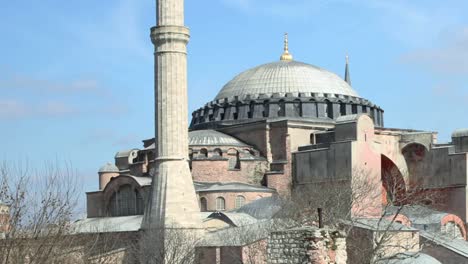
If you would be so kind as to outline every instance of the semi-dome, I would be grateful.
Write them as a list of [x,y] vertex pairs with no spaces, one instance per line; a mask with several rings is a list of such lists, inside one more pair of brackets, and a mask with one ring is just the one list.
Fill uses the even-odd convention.
[[463,137],[468,137],[468,128],[464,128],[466,129],[459,129],[455,130],[452,134],[452,138]]
[[198,130],[189,132],[189,145],[192,146],[236,146],[243,147],[248,145],[241,141],[233,137],[223,133],[213,130]]
[[243,98],[248,95],[255,97],[263,94],[269,96],[276,94],[284,96],[289,93],[297,96],[301,93],[307,93],[320,95],[329,94],[335,95],[335,94],[355,97],[359,97],[356,91],[353,90],[350,85],[337,75],[331,72],[312,65],[296,61],[288,60],[283,60],[262,65],[243,72],[227,83],[218,94],[214,100],[236,97]]
[[100,168],[98,172],[100,173],[113,172],[119,172],[118,166],[117,168],[114,164],[113,164],[109,162],[108,162]]

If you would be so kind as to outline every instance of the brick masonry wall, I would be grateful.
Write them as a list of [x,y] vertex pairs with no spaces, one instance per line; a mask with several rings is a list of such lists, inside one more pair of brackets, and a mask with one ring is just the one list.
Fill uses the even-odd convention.
[[204,193],[200,192],[199,195],[200,199],[203,197],[207,199],[207,211],[216,211],[216,198],[221,197],[225,198],[225,210],[227,211],[235,209],[235,203],[236,197],[240,195],[245,197],[245,204],[247,204],[258,199],[266,197],[269,197],[273,194],[269,192],[214,192]]
[[277,264],[281,263],[290,264],[308,263],[309,264],[346,264],[347,260],[346,244],[344,235],[336,231],[331,231],[314,227],[301,227],[301,228],[279,231],[271,233],[268,239],[267,258],[267,263]]
[[192,161],[192,175],[194,181],[209,182],[238,182],[252,184],[259,184],[262,178],[258,176],[264,174],[258,171],[262,169],[263,161],[241,161],[241,165],[240,169],[234,170],[229,169],[229,160],[212,160],[208,159],[206,160],[196,160]]

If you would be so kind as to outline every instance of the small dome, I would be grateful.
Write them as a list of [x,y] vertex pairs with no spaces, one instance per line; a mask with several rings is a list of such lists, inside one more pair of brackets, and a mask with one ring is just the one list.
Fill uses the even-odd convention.
[[455,130],[452,134],[452,138],[461,137],[468,137],[468,128],[464,128],[466,129],[459,129]]
[[119,170],[114,164],[113,164],[109,162],[107,163],[100,168],[98,172],[100,173],[111,172],[117,172],[118,174]]
[[289,60],[281,60],[281,61],[265,64],[243,72],[238,75],[224,86],[214,100],[227,98],[231,98],[235,96],[242,98],[247,95],[256,96],[263,94],[270,96],[277,93],[283,96],[288,93],[298,94],[301,93],[327,94],[336,94],[348,96],[359,97],[356,91],[353,90],[350,85],[337,75],[333,73],[315,66],[300,62]]
[[189,132],[189,145],[192,146],[233,146],[244,147],[248,145],[241,141],[233,137],[223,133],[213,130],[198,130]]

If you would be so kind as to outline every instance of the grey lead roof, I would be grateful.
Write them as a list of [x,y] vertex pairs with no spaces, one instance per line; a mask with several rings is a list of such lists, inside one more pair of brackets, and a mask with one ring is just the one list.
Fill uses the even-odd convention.
[[458,129],[456,130],[452,133],[452,137],[467,137],[468,135],[468,128],[464,128],[466,129]]
[[213,212],[207,217],[202,221],[207,221],[211,219],[218,219],[223,221],[226,220],[234,225],[238,227],[241,226],[253,224],[259,221],[255,218],[249,215],[244,213],[226,212]]
[[242,183],[234,182],[194,182],[196,192],[212,192],[225,191],[248,192],[267,192],[272,193],[276,191],[270,188]]
[[456,239],[450,238],[439,233],[428,232],[420,230],[420,236],[436,244],[449,250],[465,257],[466,258],[468,258],[468,242],[464,240],[460,239]]
[[271,219],[280,211],[282,206],[282,202],[280,198],[276,196],[270,196],[272,197],[267,197],[259,199],[245,205],[238,209],[232,212],[245,213],[257,219]]
[[409,205],[402,208],[396,207],[398,206],[392,207],[390,206],[386,208],[386,215],[392,215],[398,212],[403,215],[409,218],[413,225],[422,225],[437,224],[441,224],[442,218],[449,214],[447,213],[438,211],[427,207],[416,205]]
[[232,98],[236,96],[243,97],[247,95],[258,95],[263,94],[271,96],[276,93],[284,95],[288,93],[298,94],[303,93],[330,94],[335,94],[358,97],[357,92],[352,89],[351,86],[336,74],[312,65],[295,61],[279,61],[262,65],[243,72],[227,83],[217,95],[215,100],[227,98]]
[[112,217],[94,218],[89,218],[78,220],[72,225],[75,233],[96,233],[119,232],[128,232],[137,231],[140,229],[143,215],[135,215],[133,216]]
[[108,162],[100,168],[98,172],[102,173],[105,172],[117,172],[118,174],[119,170],[113,163],[109,162]]
[[[189,146],[219,146],[250,147],[247,144],[229,135],[213,130],[197,130],[188,132],[189,140]],[[150,146],[146,147],[145,150],[154,149],[156,144],[153,142]]]
[[243,147],[248,145],[241,141],[229,135],[213,130],[197,130],[189,132],[189,145],[192,146],[238,146]]
[[438,260],[426,254],[420,253],[410,252],[406,252],[404,253],[400,253],[396,255],[391,257],[391,259],[385,259],[377,261],[376,264],[442,264]]

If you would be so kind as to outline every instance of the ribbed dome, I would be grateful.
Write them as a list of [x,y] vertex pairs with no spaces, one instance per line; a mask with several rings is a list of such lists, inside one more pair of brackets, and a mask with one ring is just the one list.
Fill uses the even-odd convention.
[[213,130],[197,130],[189,132],[189,145],[192,146],[246,146],[248,145],[239,140],[233,137],[223,133]]
[[297,96],[300,93],[335,94],[350,96],[359,97],[357,93],[341,78],[333,73],[315,66],[295,61],[279,61],[259,66],[241,73],[225,85],[215,98],[215,100],[239,96],[240,99],[248,95],[253,96],[263,94],[270,96],[275,93],[283,94],[283,96],[287,93],[292,93]]

